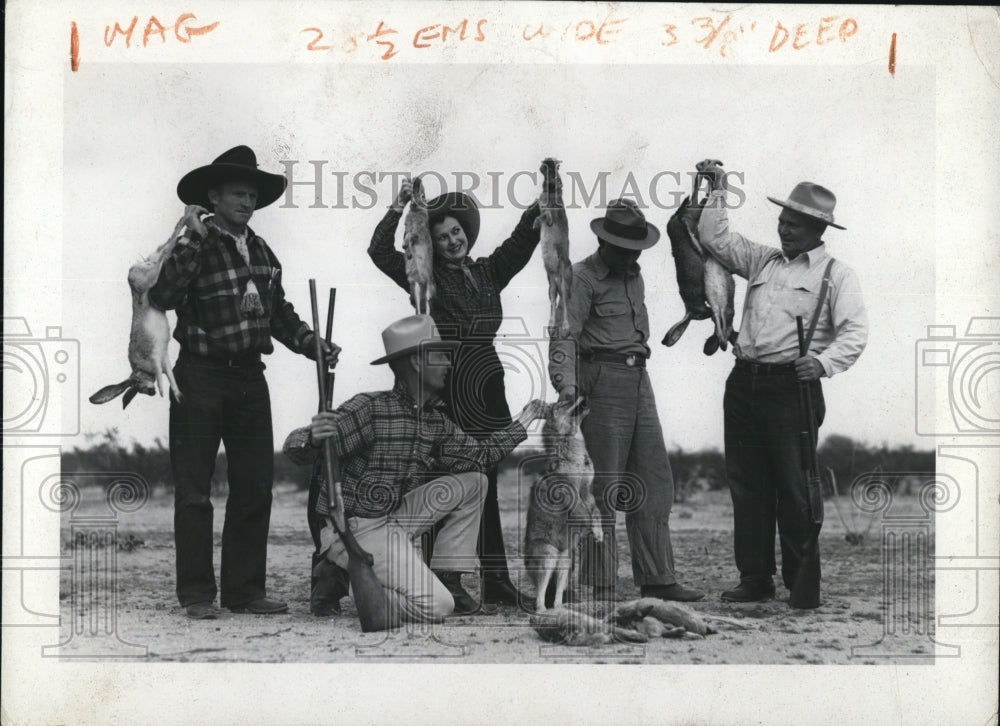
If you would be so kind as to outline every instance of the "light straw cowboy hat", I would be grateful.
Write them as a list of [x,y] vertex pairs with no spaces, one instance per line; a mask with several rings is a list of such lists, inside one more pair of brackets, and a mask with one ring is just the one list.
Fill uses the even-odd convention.
[[379,365],[396,358],[409,355],[420,350],[442,350],[453,351],[459,347],[459,343],[455,341],[443,341],[432,318],[428,315],[412,315],[397,321],[388,326],[382,333],[386,355],[371,362],[371,365]]

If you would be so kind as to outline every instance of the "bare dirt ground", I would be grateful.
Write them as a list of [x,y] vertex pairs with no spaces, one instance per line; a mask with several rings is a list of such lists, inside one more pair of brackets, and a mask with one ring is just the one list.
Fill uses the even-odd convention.
[[[100,490],[87,491],[73,521],[63,520],[62,548],[76,569],[66,571],[61,582],[62,657],[88,658],[98,653],[108,657],[137,656],[148,661],[249,662],[391,662],[522,663],[818,664],[931,663],[934,648],[927,631],[933,620],[933,575],[924,558],[933,556],[933,534],[925,539],[929,547],[909,546],[892,550],[888,590],[885,583],[881,521],[875,521],[864,545],[850,545],[830,503],[820,541],[823,566],[823,605],[812,612],[789,610],[780,584],[776,601],[743,605],[721,603],[719,594],[736,583],[731,540],[731,505],[726,492],[700,492],[674,507],[671,522],[677,569],[684,584],[707,591],[706,599],[691,606],[696,612],[738,619],[746,629],[719,624],[720,632],[699,640],[658,639],[642,646],[628,644],[587,648],[544,644],[529,625],[529,614],[506,606],[484,615],[449,618],[444,625],[408,628],[392,633],[362,634],[351,600],[343,600],[343,616],[320,619],[308,614],[309,565],[312,546],[304,520],[305,494],[288,485],[276,485],[269,542],[268,593],[288,601],[290,613],[276,616],[234,615],[225,610],[217,621],[186,620],[174,596],[174,559],[171,494],[159,489],[139,511],[119,516],[116,540],[87,549],[88,570],[80,569],[81,554],[73,545],[73,525],[89,514],[107,514]],[[518,514],[516,485],[501,483],[501,509],[513,578],[524,591],[531,591],[518,554],[525,515]],[[619,515],[620,568],[618,586],[626,599],[635,598],[623,516]],[[915,497],[895,498],[892,513],[919,517],[923,512]],[[224,496],[216,504],[216,564],[217,568]],[[902,585],[891,583],[898,573],[910,573]],[[477,596],[471,577],[466,576],[466,586]],[[846,513],[852,504],[844,497],[840,503]],[[99,575],[101,566],[117,575]]]

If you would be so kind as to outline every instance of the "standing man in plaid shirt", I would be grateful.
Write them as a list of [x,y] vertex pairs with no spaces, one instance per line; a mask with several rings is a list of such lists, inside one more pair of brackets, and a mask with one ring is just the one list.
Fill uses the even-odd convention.
[[[473,615],[480,607],[461,585],[461,574],[475,570],[477,537],[488,485],[485,473],[526,438],[525,426],[543,414],[543,403],[533,399],[518,416],[504,427],[478,439],[468,435],[451,419],[442,397],[451,360],[460,343],[442,340],[430,315],[414,315],[393,323],[382,333],[386,354],[371,364],[388,363],[396,378],[392,390],[356,395],[334,411],[315,414],[310,425],[294,430],[285,441],[284,451],[295,463],[315,463],[324,441],[331,438],[336,456],[340,457],[345,518],[361,547],[372,554],[374,572],[386,590],[391,623],[438,621],[451,614]],[[347,555],[340,539],[327,526],[320,531],[320,551],[328,553],[317,565],[310,609],[316,615],[337,613]],[[428,570],[419,549],[420,536],[442,522]],[[324,482],[320,478],[317,511],[324,518],[329,512]]]
[[[273,352],[272,336],[296,353],[315,358],[313,333],[286,299],[280,281],[280,263],[266,242],[246,226],[255,210],[272,204],[285,192],[286,177],[258,170],[254,151],[241,145],[183,176],[177,187],[178,196],[186,205],[187,230],[163,265],[158,281],[149,293],[150,304],[162,310],[177,309],[175,336],[182,348],[174,370],[183,400],[170,399],[170,454],[174,483],[177,596],[188,617],[205,620],[216,617],[214,601],[217,592],[213,561],[213,507],[210,499],[211,481],[221,440],[227,455],[229,490],[222,538],[221,605],[239,613],[271,614],[288,611],[284,602],[265,597],[266,557],[273,482],[273,439],[269,392],[261,356]],[[340,348],[323,343],[324,357],[334,366]],[[200,219],[212,209],[214,215]]]

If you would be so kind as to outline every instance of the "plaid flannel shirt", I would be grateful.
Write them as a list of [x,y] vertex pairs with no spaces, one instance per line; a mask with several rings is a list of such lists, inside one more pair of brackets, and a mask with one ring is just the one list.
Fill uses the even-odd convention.
[[[532,227],[540,212],[536,202],[525,211],[510,237],[488,256],[471,261],[468,256],[462,261],[476,282],[478,292],[472,290],[463,272],[458,266],[438,263],[433,267],[436,293],[431,303],[431,314],[443,339],[467,342],[492,342],[502,321],[503,313],[499,294],[528,262],[540,239],[540,232]],[[368,253],[377,267],[408,293],[410,289],[406,273],[405,254],[395,248],[395,236],[402,213],[390,208],[374,231]]]
[[[438,396],[431,396],[421,409],[417,405],[402,382],[398,380],[391,391],[358,394],[335,410],[337,431],[332,439],[335,453],[341,460],[342,493],[347,516],[374,517],[385,515],[396,509],[406,493],[442,475],[486,470],[496,464],[526,438],[525,428],[517,421],[479,441],[463,431],[443,412],[444,403]],[[282,450],[293,461],[300,464],[314,464],[313,479],[321,484],[316,510],[322,516],[329,515],[321,450],[309,444],[310,427],[306,426],[290,432]]]
[[[250,268],[237,251],[235,239],[207,220],[208,234],[204,239],[191,230],[187,231],[164,262],[158,280],[149,293],[150,304],[161,310],[177,309],[177,323],[174,333],[183,350],[200,355],[226,358],[246,354],[273,352],[272,336],[296,353],[308,354],[304,341],[311,330],[285,298],[280,279],[280,263],[265,241],[247,228],[247,243],[250,259]],[[251,275],[258,290],[265,314],[262,318],[245,318],[240,310],[243,295]]]

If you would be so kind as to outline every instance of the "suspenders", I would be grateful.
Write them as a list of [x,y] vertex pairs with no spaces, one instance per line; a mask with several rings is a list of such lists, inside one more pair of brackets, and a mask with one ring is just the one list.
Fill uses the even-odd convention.
[[826,267],[817,304],[809,324],[805,337],[805,348],[807,352],[815,331],[818,321],[829,287],[831,270],[835,260],[831,257]]

